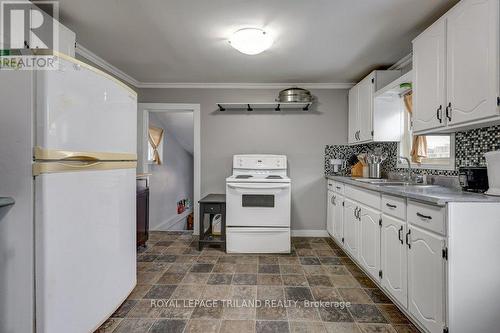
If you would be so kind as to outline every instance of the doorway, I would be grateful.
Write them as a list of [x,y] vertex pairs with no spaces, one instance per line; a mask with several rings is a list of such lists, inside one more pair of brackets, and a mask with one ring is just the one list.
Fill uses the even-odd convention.
[[150,178],[150,201],[149,226],[150,230],[173,231],[186,230],[187,217],[192,213],[193,219],[193,234],[198,235],[198,202],[201,194],[200,169],[200,104],[144,103],[138,103],[138,130],[137,135],[138,149],[138,173],[147,173]]

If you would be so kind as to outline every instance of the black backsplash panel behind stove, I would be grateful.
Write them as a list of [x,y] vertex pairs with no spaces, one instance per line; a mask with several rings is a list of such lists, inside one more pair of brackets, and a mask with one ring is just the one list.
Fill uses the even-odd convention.
[[[455,164],[457,169],[461,166],[485,166],[484,153],[489,151],[500,150],[500,125],[488,127],[459,132],[455,133]],[[329,164],[329,160],[333,158],[349,159],[353,155],[370,151],[377,147],[381,147],[383,151],[388,153],[389,157],[382,165],[382,172],[385,174],[390,171],[403,171],[406,169],[398,169],[397,164],[398,150],[397,143],[371,143],[352,146],[346,145],[327,145],[325,148],[325,175],[333,175],[333,167]],[[415,169],[415,172],[436,175],[457,176],[459,171],[447,170],[425,169]]]

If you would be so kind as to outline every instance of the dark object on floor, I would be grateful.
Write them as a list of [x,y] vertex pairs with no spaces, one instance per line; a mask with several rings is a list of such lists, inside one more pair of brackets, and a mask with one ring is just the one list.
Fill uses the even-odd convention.
[[187,216],[187,230],[193,230],[194,228],[194,222],[193,213],[192,213]]
[[136,243],[137,246],[145,246],[149,236],[149,188],[138,184],[136,191],[136,226],[137,230]]
[[[198,250],[201,251],[204,244],[220,244],[222,249],[224,252],[226,248],[226,232],[225,228],[226,210],[226,198],[225,194],[210,194],[199,200],[200,208],[199,229],[200,235],[198,245]],[[213,219],[216,214],[221,214],[221,234],[218,236],[212,236]],[[209,214],[209,224],[208,228],[205,228],[204,221],[205,214]]]

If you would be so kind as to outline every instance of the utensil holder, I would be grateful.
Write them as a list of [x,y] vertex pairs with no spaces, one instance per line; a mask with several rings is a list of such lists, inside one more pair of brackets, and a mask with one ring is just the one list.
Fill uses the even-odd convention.
[[382,178],[381,175],[381,164],[379,163],[375,163],[371,164],[368,164],[369,176],[369,178],[375,178],[377,179]]

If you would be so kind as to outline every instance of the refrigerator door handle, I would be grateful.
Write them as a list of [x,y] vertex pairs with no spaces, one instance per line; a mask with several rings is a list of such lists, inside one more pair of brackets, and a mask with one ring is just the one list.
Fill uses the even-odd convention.
[[33,154],[35,160],[48,160],[87,161],[133,161],[137,160],[137,155],[130,153],[119,153],[97,152],[88,152],[72,151],[49,149],[45,149],[39,146],[35,146]]
[[38,162],[34,163],[32,168],[33,172],[33,176],[38,176],[42,174],[54,173],[73,172],[97,170],[98,171],[107,170],[136,168],[138,162],[134,161],[126,161],[106,162],[92,161],[90,162],[72,162],[74,163],[66,162]]

